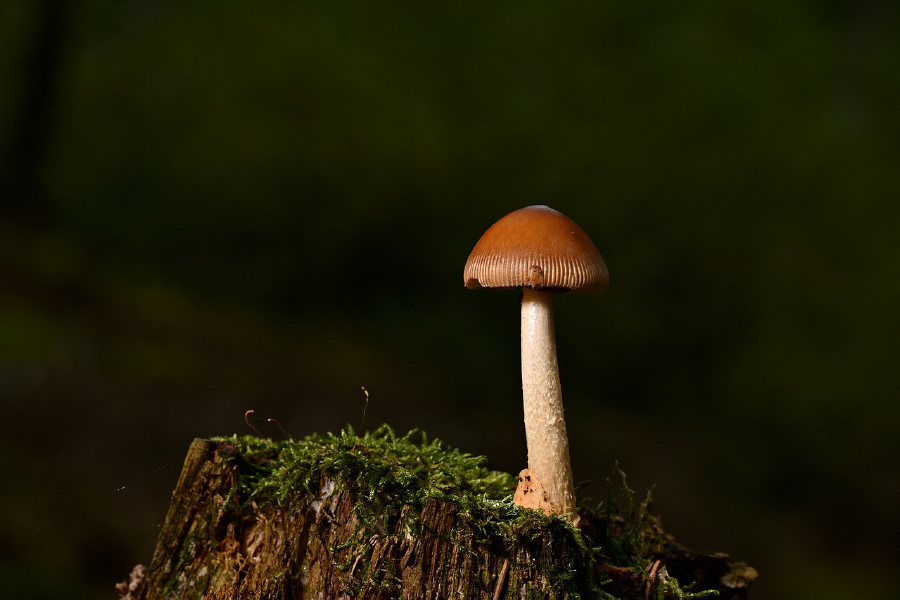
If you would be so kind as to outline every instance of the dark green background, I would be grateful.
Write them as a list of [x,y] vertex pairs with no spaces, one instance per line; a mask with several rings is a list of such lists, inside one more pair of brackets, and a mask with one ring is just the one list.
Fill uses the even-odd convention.
[[752,598],[890,598],[898,558],[900,335],[900,26],[896,7],[886,0],[721,2],[346,3],[5,0],[0,8],[0,464],[0,596],[15,598],[105,598],[136,562],[148,562],[185,452],[192,437],[250,432],[241,418],[247,409],[264,434],[282,436],[265,418],[274,417],[295,437],[361,422],[364,384],[372,395],[366,425],[388,422],[401,432],[417,426],[512,473],[526,465],[519,376],[517,294],[464,289],[462,265],[480,233],[503,214],[527,204],[547,204],[571,216],[592,236],[612,272],[610,290],[601,298],[558,297],[557,335],[576,481],[595,480],[583,492],[598,499],[616,459],[640,492],[655,484],[655,509],[679,540],[697,549],[726,551],[761,570]]

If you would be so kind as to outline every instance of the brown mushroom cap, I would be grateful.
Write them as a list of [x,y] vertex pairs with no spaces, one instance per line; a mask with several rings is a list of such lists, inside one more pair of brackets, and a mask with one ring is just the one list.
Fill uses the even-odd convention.
[[538,205],[519,209],[501,218],[484,233],[471,252],[464,269],[464,282],[467,287],[475,289],[482,287],[496,288],[527,287],[557,292],[573,292],[583,294],[601,294],[607,289],[609,280],[607,268],[601,255],[586,233],[573,221],[561,213],[546,206]]

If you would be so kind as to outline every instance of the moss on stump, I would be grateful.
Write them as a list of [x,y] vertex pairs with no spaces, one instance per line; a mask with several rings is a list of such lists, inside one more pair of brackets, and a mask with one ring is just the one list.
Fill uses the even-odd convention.
[[577,530],[564,519],[516,506],[512,501],[516,476],[483,468],[484,460],[446,447],[416,431],[401,437],[384,426],[359,437],[350,429],[339,434],[276,442],[247,436],[194,441],[191,446],[150,566],[136,566],[128,580],[116,586],[121,598],[131,600],[151,598],[542,598],[661,599],[715,596],[731,600],[746,599],[747,587],[756,574],[752,567],[730,562],[725,554],[691,552],[676,544],[648,511],[647,502],[635,503],[623,477],[605,503],[593,509],[579,506],[582,523]]

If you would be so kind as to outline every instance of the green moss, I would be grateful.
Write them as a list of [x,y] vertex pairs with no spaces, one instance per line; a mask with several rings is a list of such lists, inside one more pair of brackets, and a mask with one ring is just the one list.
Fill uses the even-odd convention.
[[[649,499],[637,504],[620,470],[615,469],[621,481],[616,491],[610,479],[610,494],[605,505],[578,508],[589,526],[589,536],[558,516],[521,508],[512,502],[517,476],[484,468],[485,457],[473,456],[448,447],[416,430],[400,437],[386,425],[358,437],[350,426],[339,434],[313,435],[300,440],[270,441],[244,435],[218,439],[236,447],[229,459],[238,466],[229,499],[250,511],[267,504],[291,508],[323,493],[318,488],[326,478],[338,486],[330,494],[348,490],[357,501],[352,505],[358,526],[351,538],[333,550],[336,568],[346,573],[346,592],[352,596],[364,589],[394,592],[398,581],[391,560],[370,566],[373,536],[383,535],[388,523],[414,535],[421,530],[422,512],[429,500],[452,502],[458,507],[458,524],[446,537],[460,549],[472,548],[471,540],[502,551],[517,544],[525,547],[544,564],[534,565],[547,575],[556,595],[573,598],[594,597],[615,600],[621,597],[605,591],[611,580],[599,578],[598,562],[634,570],[640,578],[647,575],[649,553],[664,533],[648,512]],[[654,599],[693,598],[703,595],[684,592],[673,578],[658,577],[653,585]]]
[[300,440],[272,441],[248,436],[219,439],[235,444],[237,451],[231,460],[241,463],[234,491],[244,504],[252,501],[279,504],[298,500],[297,491],[315,494],[321,477],[339,475],[342,481],[349,482],[360,498],[373,502],[378,499],[386,513],[410,505],[421,509],[428,498],[457,502],[462,512],[478,510],[501,514],[515,512],[510,496],[516,480],[514,476],[483,468],[484,459],[447,448],[438,440],[429,441],[424,432],[414,430],[399,438],[387,425],[358,437],[350,426],[338,435],[313,435]]

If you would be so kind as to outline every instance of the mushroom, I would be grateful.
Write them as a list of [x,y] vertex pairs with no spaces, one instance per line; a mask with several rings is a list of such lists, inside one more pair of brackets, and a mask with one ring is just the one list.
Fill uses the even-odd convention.
[[[483,234],[470,254],[464,269],[464,283],[469,289],[522,287],[521,306],[521,350],[524,415],[529,468],[520,474],[520,483],[515,500],[520,505],[541,509],[545,512],[566,514],[575,525],[578,521],[559,378],[553,319],[553,294],[570,292],[587,295],[604,293],[609,283],[608,271],[602,256],[585,232],[573,221],[561,213],[546,206],[531,206],[514,211],[500,219]],[[528,501],[528,492],[538,490],[544,498]]]

